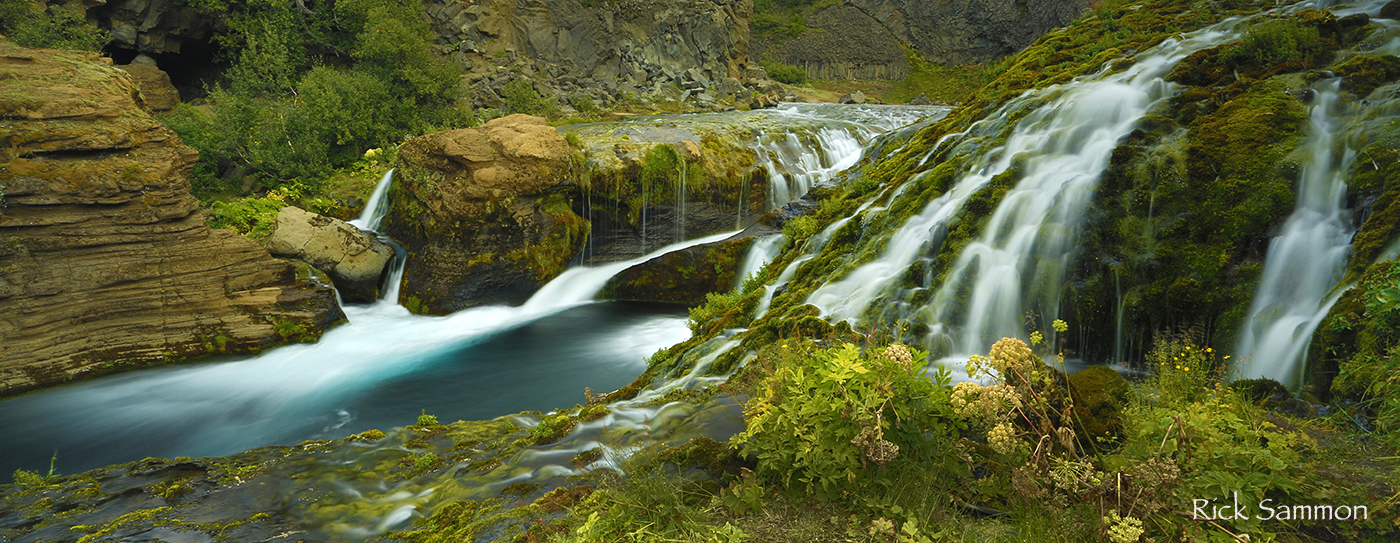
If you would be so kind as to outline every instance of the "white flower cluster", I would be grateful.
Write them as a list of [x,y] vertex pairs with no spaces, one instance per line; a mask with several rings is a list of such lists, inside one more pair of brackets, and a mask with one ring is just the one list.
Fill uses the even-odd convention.
[[912,354],[907,347],[901,344],[887,346],[883,353],[883,357],[900,365],[903,369],[908,370],[912,367],[913,359]]
[[1022,407],[1021,399],[1014,388],[1002,383],[984,387],[974,382],[963,382],[954,386],[950,402],[956,413],[963,418],[973,421],[979,421],[989,425],[1005,420],[1012,411]]

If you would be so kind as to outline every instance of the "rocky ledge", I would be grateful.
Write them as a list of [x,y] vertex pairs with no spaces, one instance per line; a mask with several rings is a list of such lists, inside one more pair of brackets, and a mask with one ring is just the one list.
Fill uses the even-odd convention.
[[325,328],[344,319],[330,287],[309,279],[309,269],[276,259],[256,243],[230,231],[210,229],[189,190],[188,173],[198,155],[152,117],[131,76],[91,53],[21,48],[0,39],[0,168],[0,324],[0,397],[113,369],[177,360],[215,352],[250,352],[289,341],[316,339]]

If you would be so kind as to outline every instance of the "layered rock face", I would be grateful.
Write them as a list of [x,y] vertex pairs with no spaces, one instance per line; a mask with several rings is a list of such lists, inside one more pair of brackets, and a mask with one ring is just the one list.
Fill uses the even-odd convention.
[[393,248],[369,234],[343,221],[309,212],[289,205],[279,211],[275,228],[267,242],[267,249],[274,255],[301,259],[327,274],[331,278],[344,301],[366,303],[378,300],[380,282],[394,254]]
[[[673,85],[696,89],[714,88],[717,94],[735,93],[746,74],[752,0],[625,0],[621,2],[580,2],[576,0],[429,0],[428,12],[442,49],[470,67],[484,87],[497,94],[503,81],[524,79],[543,94],[566,99],[579,93],[608,102],[624,97],[656,93]],[[495,95],[485,95],[485,88],[476,96],[480,106],[497,107]]]
[[559,131],[547,125],[544,119],[519,114],[496,119],[476,128],[444,131],[412,139],[401,146],[399,177],[390,193],[391,208],[384,222],[384,231],[409,249],[401,302],[419,312],[444,313],[476,305],[521,302],[550,279],[558,275],[581,250],[588,234],[588,223],[571,209],[573,196],[578,190],[572,149]]
[[1091,5],[1090,0],[951,0],[936,2],[916,0],[849,0],[850,5],[880,22],[897,38],[920,52],[929,60],[944,64],[960,64],[989,61],[1022,50],[1048,31],[1069,24]]
[[88,52],[25,49],[0,41],[0,137],[6,153],[0,172],[3,197],[0,213],[0,396],[113,368],[180,359],[212,352],[252,351],[292,340],[309,340],[343,317],[328,286],[309,281],[293,264],[272,258],[263,247],[230,231],[208,229],[185,177],[198,156],[169,130],[151,118],[130,76]]
[[807,31],[793,38],[777,35],[756,36],[752,43],[750,56],[756,58],[769,57],[803,67],[811,78],[898,79],[908,74],[908,63],[899,45],[910,47],[932,62],[954,65],[990,61],[1023,49],[1048,31],[1074,21],[1090,4],[1089,0],[952,0],[936,2],[913,0],[850,0],[818,9],[806,18]]

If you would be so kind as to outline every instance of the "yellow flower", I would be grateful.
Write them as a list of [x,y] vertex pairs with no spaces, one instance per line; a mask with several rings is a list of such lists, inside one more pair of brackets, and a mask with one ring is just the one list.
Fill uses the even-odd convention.
[[1213,352],[1212,348],[1208,347],[1205,349],[1207,353],[1211,353]]
[[1181,369],[1181,366],[1179,365],[1175,365],[1176,369]]
[[784,344],[783,343],[782,348],[784,348],[785,349],[790,347],[786,344]]
[[1185,367],[1183,371],[1190,371],[1190,367],[1188,366],[1189,367]]
[[1185,351],[1186,349],[1187,351],[1191,350],[1191,347],[1189,345],[1185,347]]
[[1226,355],[1225,354],[1224,359],[1229,359],[1230,357],[1230,355]]

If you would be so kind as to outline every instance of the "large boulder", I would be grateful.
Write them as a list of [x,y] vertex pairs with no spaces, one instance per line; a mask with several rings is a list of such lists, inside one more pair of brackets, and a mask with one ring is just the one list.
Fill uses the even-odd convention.
[[3,194],[0,210],[0,395],[12,394],[111,369],[176,360],[216,352],[248,352],[293,340],[313,340],[327,327],[344,319],[330,288],[307,278],[293,264],[273,258],[259,244],[226,230],[211,230],[190,191],[187,176],[198,155],[146,112],[132,77],[89,52],[25,49],[0,40],[0,60],[12,76],[0,79],[0,115],[8,119],[0,131],[5,163],[0,171]]
[[401,301],[410,308],[421,312],[442,313],[477,305],[520,302],[565,269],[582,248],[590,227],[572,208],[578,189],[573,151],[560,132],[538,117],[511,114],[475,128],[444,131],[415,138],[400,146],[398,178],[390,193],[391,208],[384,222],[385,233],[404,243],[409,252]]
[[305,211],[289,205],[279,211],[275,227],[266,244],[267,249],[274,255],[301,259],[329,275],[344,301],[369,303],[378,299],[380,283],[394,255],[394,249],[370,234],[340,220]]

